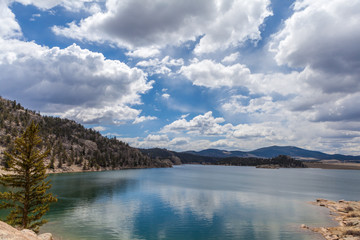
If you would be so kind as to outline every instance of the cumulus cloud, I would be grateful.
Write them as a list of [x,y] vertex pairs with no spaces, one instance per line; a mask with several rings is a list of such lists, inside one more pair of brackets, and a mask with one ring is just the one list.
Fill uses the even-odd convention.
[[260,138],[267,137],[275,135],[275,131],[274,128],[270,127],[267,127],[260,124],[250,124],[252,125],[246,124],[240,124],[235,127],[234,128],[234,132],[233,130],[232,136],[236,138],[247,138],[245,139],[254,138]]
[[288,67],[301,69],[293,85],[298,87],[297,95],[290,104],[295,111],[304,111],[310,121],[324,122],[329,121],[352,121],[359,118],[359,113],[354,105],[359,99],[360,82],[358,77],[360,73],[360,47],[358,43],[360,39],[360,33],[356,30],[360,21],[360,3],[356,1],[345,5],[341,0],[324,1],[326,0],[314,1],[297,1],[294,5],[294,14],[284,22],[284,26],[278,33],[274,34],[270,44],[270,50],[275,53],[275,59],[279,65],[287,65]]
[[178,147],[184,145],[189,144],[190,142],[189,138],[185,137],[177,137],[173,138],[170,142],[170,145]]
[[222,109],[229,112],[236,113],[250,114],[257,113],[263,113],[270,114],[277,110],[281,108],[281,104],[279,103],[274,103],[272,98],[269,96],[265,96],[257,98],[251,98],[240,95],[241,96],[235,95],[230,98],[229,102],[222,104]]
[[254,94],[265,94],[267,95],[277,93],[284,95],[297,94],[301,93],[308,85],[304,80],[309,74],[295,71],[288,73],[277,73],[279,72],[265,74],[263,73],[252,73],[248,67],[242,64],[225,65],[208,59],[200,61],[195,58],[189,65],[181,67],[179,73],[183,75],[195,85],[210,88],[217,88],[226,87],[230,88],[237,87],[244,87]]
[[185,148],[188,148],[191,141],[188,137],[177,137],[171,138],[166,134],[150,134],[143,138],[138,137],[134,138],[120,138],[125,141],[130,143],[131,145],[132,146],[140,148],[155,148],[153,147],[164,148],[174,150],[181,150]]
[[272,13],[269,9],[270,1],[254,0],[243,1],[239,0],[240,1],[232,1],[222,2],[218,8],[219,11],[217,15],[218,16],[209,27],[209,28],[195,49],[195,53],[198,54],[213,52],[218,49],[224,49],[230,46],[237,46],[248,39],[255,40],[260,39],[260,32],[259,27],[263,22],[265,18],[272,15]]
[[184,118],[179,119],[175,121],[168,125],[164,126],[161,132],[167,133],[168,132],[186,132],[190,134],[214,135],[218,135],[225,134],[232,126],[231,124],[219,125],[226,120],[223,118],[213,118],[211,110],[203,115],[199,115],[188,121]]
[[0,18],[1,22],[0,27],[0,38],[4,38],[7,39],[17,37],[21,37],[22,35],[21,29],[18,23],[15,18],[15,16],[8,6],[8,1],[4,0],[0,1]]
[[77,1],[71,0],[12,0],[18,2],[19,2],[25,5],[33,5],[41,9],[47,10],[55,7],[56,6],[61,6],[65,8],[66,10],[71,11],[87,11],[91,13],[94,13],[100,11],[101,9],[99,5],[104,1],[102,0],[75,0]]
[[360,31],[357,31],[360,20],[360,2],[354,1],[345,4],[340,0],[324,1],[326,0],[315,1],[306,0],[302,1],[297,1],[294,7],[295,12],[290,18],[286,20],[284,28],[274,35],[271,45],[271,50],[276,53],[275,58],[278,64],[291,66],[295,68],[309,68],[310,77],[308,83],[323,90],[325,92],[351,92],[360,90],[360,85],[358,78],[360,71],[360,48],[359,44],[360,38]]
[[143,47],[145,48],[141,48],[131,51],[127,52],[126,55],[131,57],[144,58],[154,57],[160,54],[160,52],[157,48],[149,47],[150,48]]
[[152,82],[147,81],[146,73],[137,68],[131,68],[119,61],[106,59],[102,54],[83,49],[74,44],[64,49],[43,47],[31,42],[26,42],[15,40],[0,40],[0,70],[2,74],[0,81],[3,93],[7,96],[18,99],[32,107],[51,114],[57,113],[63,117],[71,118],[84,123],[110,122],[119,123],[124,120],[133,120],[140,114],[140,110],[134,109],[128,106],[140,103],[140,95],[151,89]]
[[180,1],[170,0],[172,1],[156,0],[151,1],[135,0],[108,0],[106,3],[106,11],[98,12],[89,17],[82,20],[78,23],[72,21],[67,27],[57,26],[52,29],[57,34],[76,39],[103,43],[110,42],[129,49],[135,49],[141,47],[155,47],[160,48],[170,45],[177,45],[189,41],[195,41],[197,37],[203,36],[194,51],[198,54],[211,52],[231,46],[237,46],[245,41],[249,39],[256,40],[260,38],[259,26],[264,22],[264,19],[272,14],[269,8],[270,0],[235,0],[225,1],[205,0],[191,1],[193,0]]
[[207,59],[202,61],[201,61],[190,64],[191,65],[181,67],[179,72],[183,75],[188,79],[194,83],[192,84],[199,86],[203,86],[211,88],[228,87],[242,86],[247,85],[251,74],[250,70],[244,65],[239,64],[235,64],[230,66],[224,66],[223,64]]
[[223,58],[221,62],[226,63],[231,63],[235,62],[238,58],[239,57],[239,53],[237,52],[235,53],[233,53]]
[[141,117],[136,117],[136,118],[133,122],[133,124],[137,124],[142,122],[151,120],[155,120],[158,118],[154,116],[139,116]]
[[157,58],[141,61],[136,64],[136,66],[145,69],[148,73],[153,74],[168,74],[172,73],[172,68],[177,67],[184,65],[184,62],[182,58],[178,59],[173,59],[168,56],[167,56],[162,59],[161,60]]
[[327,102],[322,104],[314,114],[312,120],[315,121],[360,121],[360,110],[358,104],[360,101],[360,93],[355,93],[357,94],[352,94],[338,99],[334,101]]
[[[280,111],[258,122],[247,123],[235,125],[229,124],[221,118],[215,118],[209,113],[197,116],[188,121],[180,119],[175,121],[164,127],[161,131],[156,134],[151,134],[144,138],[128,138],[123,140],[130,142],[132,146],[143,148],[160,147],[178,151],[182,151],[191,149],[196,150],[201,150],[209,148],[218,148],[230,150],[252,150],[262,147],[272,145],[294,145],[308,149],[324,151],[330,153],[339,152],[339,149],[343,149],[349,152],[358,153],[359,151],[355,142],[359,139],[360,133],[357,122],[350,122],[344,125],[339,123],[309,122],[305,114],[298,112],[286,112]],[[216,129],[216,133],[208,130],[210,129]]]
[[167,135],[154,135],[150,134],[144,139],[145,141],[156,142],[169,141],[169,139]]
[[99,132],[107,130],[106,129],[106,128],[102,126],[96,126],[91,129],[94,129],[95,131],[99,131]]
[[170,97],[170,94],[166,93],[164,93],[163,95],[162,93],[162,98],[167,99],[171,98]]

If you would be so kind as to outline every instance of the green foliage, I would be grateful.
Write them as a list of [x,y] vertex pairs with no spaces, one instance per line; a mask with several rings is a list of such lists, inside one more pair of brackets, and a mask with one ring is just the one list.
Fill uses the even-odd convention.
[[222,158],[219,160],[214,162],[215,165],[226,165],[245,166],[249,166],[270,165],[276,165],[283,168],[305,168],[306,166],[300,161],[284,155],[280,155],[278,156],[270,159],[264,158],[253,158],[255,157],[244,158],[236,157]]
[[38,135],[39,131],[38,126],[32,122],[23,134],[23,135],[15,140],[15,147],[13,151],[4,153],[9,158],[8,165],[10,174],[0,176],[0,184],[11,189],[7,192],[0,193],[0,200],[1,198],[0,208],[10,208],[11,212],[7,217],[6,221],[11,225],[22,228],[28,228],[37,232],[40,226],[47,222],[42,217],[49,209],[49,203],[58,201],[52,194],[46,192],[51,188],[50,181],[46,181],[47,176],[46,171],[46,167],[44,163],[44,158],[48,156],[49,150],[42,152],[39,147],[42,141]]
[[[114,138],[108,138],[103,136],[98,132],[92,129],[87,129],[82,125],[70,120],[57,117],[45,116],[41,116],[34,111],[24,109],[21,105],[14,101],[7,100],[0,97],[0,145],[9,149],[10,145],[18,135],[31,121],[35,121],[40,127],[39,135],[43,140],[43,146],[52,146],[53,150],[51,155],[44,160],[49,163],[48,165],[49,169],[55,170],[59,168],[65,170],[73,165],[77,165],[87,170],[106,169],[135,168],[160,167],[164,165],[160,162],[156,162],[148,156],[143,155],[138,149],[132,148],[129,145]],[[8,163],[3,158],[2,165],[4,166]],[[2,155],[0,152],[0,160]]]

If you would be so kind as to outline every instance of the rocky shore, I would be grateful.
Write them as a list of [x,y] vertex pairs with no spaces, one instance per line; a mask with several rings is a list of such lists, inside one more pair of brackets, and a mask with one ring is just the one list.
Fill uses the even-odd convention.
[[0,221],[0,240],[53,240],[52,234],[48,233],[45,233],[38,235],[34,232],[30,230],[26,229],[22,230],[19,230],[9,225],[4,222]]
[[331,201],[323,199],[317,199],[316,202],[312,202],[310,203],[319,206],[328,208],[330,210],[330,214],[333,215],[335,220],[339,222],[339,226],[335,227],[326,227],[314,228],[303,224],[301,227],[305,229],[308,229],[314,232],[320,233],[325,239],[330,240],[360,240],[360,201],[346,201],[342,200],[338,201]]

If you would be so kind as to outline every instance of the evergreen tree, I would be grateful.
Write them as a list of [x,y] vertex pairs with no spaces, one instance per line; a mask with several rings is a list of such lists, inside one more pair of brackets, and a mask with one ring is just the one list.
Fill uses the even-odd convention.
[[0,208],[11,208],[11,211],[6,220],[9,224],[18,227],[31,229],[37,232],[42,224],[46,223],[46,220],[40,218],[49,210],[49,204],[58,200],[50,193],[46,191],[51,188],[50,181],[45,181],[47,177],[46,171],[46,167],[43,160],[49,154],[49,150],[41,152],[40,147],[42,140],[38,135],[39,131],[38,126],[32,122],[23,134],[23,135],[15,140],[15,149],[11,152],[5,152],[6,156],[10,159],[9,166],[10,174],[0,176],[0,184],[11,189],[7,192],[0,193],[0,200],[1,198]]
[[55,158],[54,154],[51,154],[49,168],[53,170],[55,168],[54,161],[55,163]]

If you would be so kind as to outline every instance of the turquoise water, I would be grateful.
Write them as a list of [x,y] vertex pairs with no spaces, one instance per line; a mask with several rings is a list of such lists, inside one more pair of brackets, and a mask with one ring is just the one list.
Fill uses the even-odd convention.
[[58,197],[59,202],[52,206],[47,218],[50,222],[42,228],[43,232],[51,232],[59,239],[242,239],[250,240],[255,239],[263,240],[270,239],[296,240],[301,239],[321,239],[316,235],[300,229],[302,223],[313,226],[334,225],[326,209],[310,205],[307,201],[313,201],[317,198],[356,200],[360,199],[360,172],[349,170],[293,169],[258,169],[251,167],[185,165],[167,169],[150,169],[52,175],[53,191]]

